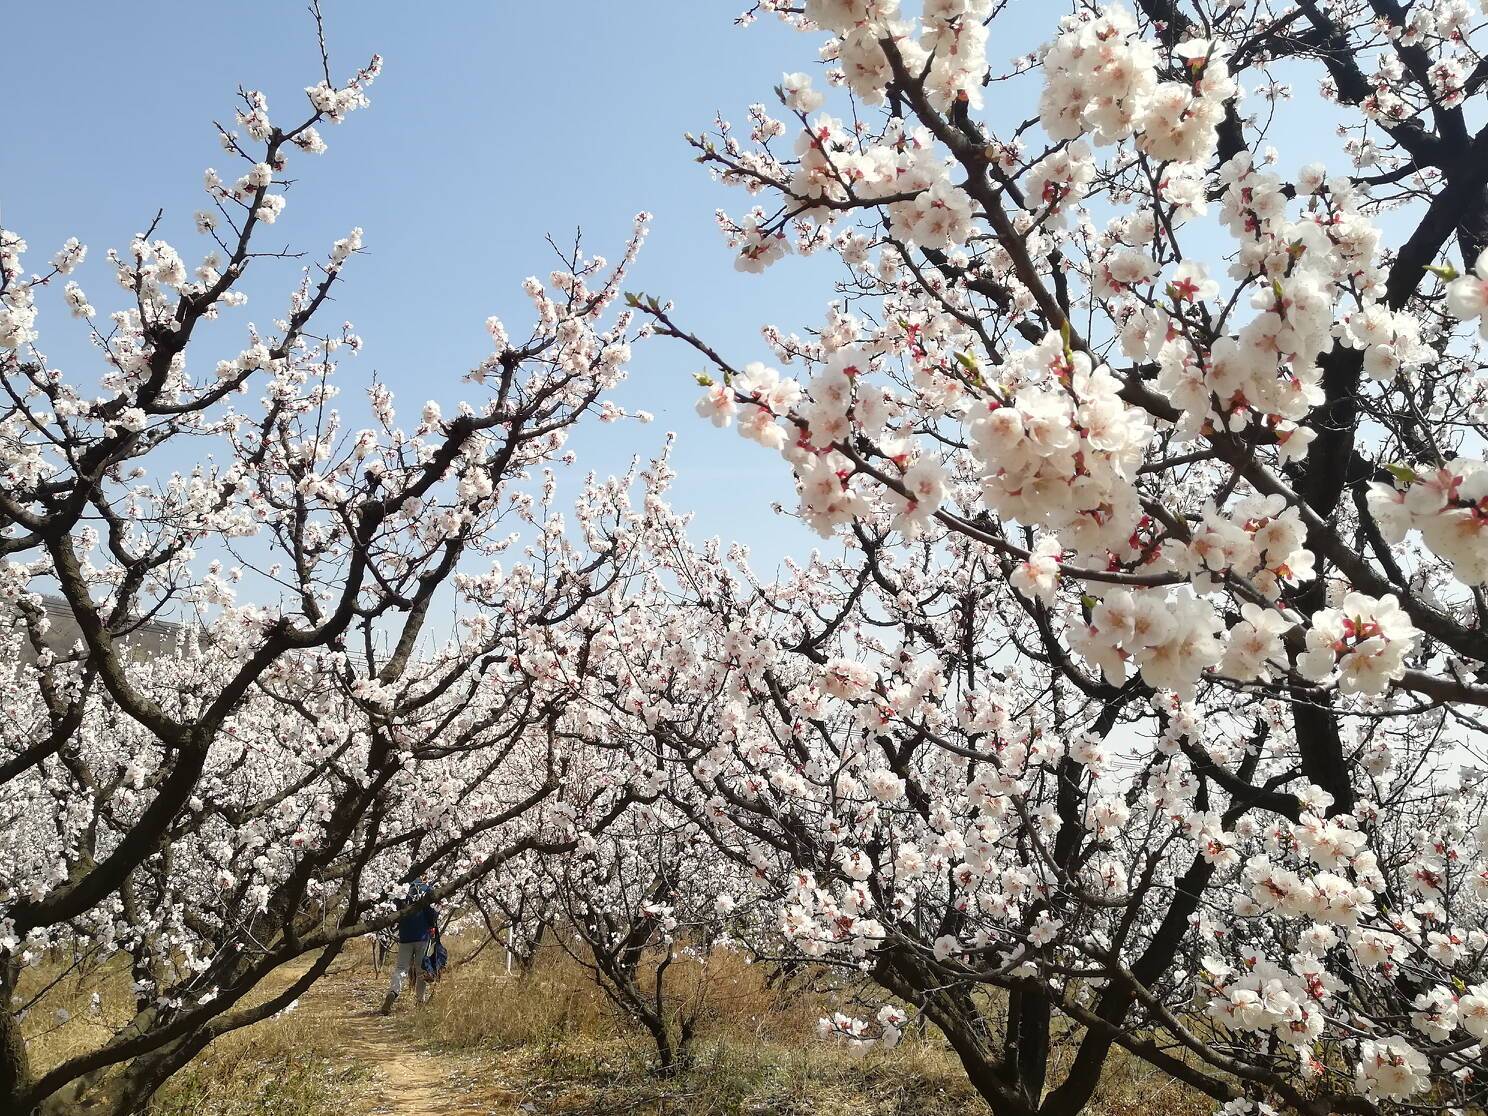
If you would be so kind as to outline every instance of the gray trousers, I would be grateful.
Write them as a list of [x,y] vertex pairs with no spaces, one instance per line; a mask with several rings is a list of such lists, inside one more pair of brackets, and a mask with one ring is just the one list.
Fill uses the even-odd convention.
[[396,959],[392,969],[389,990],[389,994],[395,997],[402,991],[406,977],[411,971],[413,975],[417,1002],[422,1003],[428,999],[428,985],[422,966],[429,944],[427,940],[409,943],[398,942]]

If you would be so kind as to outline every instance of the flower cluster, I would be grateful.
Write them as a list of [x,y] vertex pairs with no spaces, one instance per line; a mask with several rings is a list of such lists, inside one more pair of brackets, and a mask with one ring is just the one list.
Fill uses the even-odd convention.
[[1236,91],[1220,43],[1197,39],[1186,40],[1173,51],[1174,80],[1159,80],[1159,53],[1145,40],[1130,13],[1118,4],[1066,18],[1044,57],[1045,83],[1040,103],[1040,119],[1051,138],[1070,141],[1088,133],[1097,144],[1109,144],[1135,135],[1139,151],[1161,162],[1198,162],[1212,155],[1225,103]]
[[1388,682],[1398,680],[1405,672],[1408,658],[1421,636],[1392,594],[1377,599],[1361,593],[1347,593],[1340,607],[1323,609],[1313,615],[1306,636],[1306,650],[1297,658],[1297,668],[1304,677],[1321,682],[1338,672],[1338,684],[1344,693],[1380,693]]
[[1433,470],[1420,470],[1398,467],[1392,470],[1403,488],[1394,483],[1376,482],[1370,486],[1367,507],[1387,542],[1399,545],[1411,530],[1419,531],[1429,549],[1448,564],[1454,577],[1466,585],[1477,586],[1488,582],[1488,469],[1481,460],[1456,458]]

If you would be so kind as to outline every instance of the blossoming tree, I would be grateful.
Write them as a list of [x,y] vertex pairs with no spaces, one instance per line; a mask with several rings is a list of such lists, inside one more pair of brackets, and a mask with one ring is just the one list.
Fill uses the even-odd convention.
[[[1488,302],[1488,153],[1478,15],[1462,1],[1078,3],[1006,71],[987,58],[1011,10],[990,0],[783,0],[755,5],[822,39],[823,79],[789,72],[776,91],[782,108],[751,107],[747,137],[725,123],[694,142],[699,162],[760,200],[746,216],[719,218],[743,271],[763,271],[792,254],[835,253],[844,269],[824,319],[806,334],[766,328],[773,363],[738,363],[690,332],[670,303],[634,297],[657,331],[691,345],[708,364],[699,412],[778,453],[796,478],[802,520],[850,554],[770,588],[697,564],[713,669],[728,678],[713,728],[692,717],[670,746],[697,778],[721,844],[741,849],[771,885],[784,932],[810,954],[855,962],[944,1030],[995,1112],[1077,1113],[1091,1100],[1111,1052],[1123,1048],[1239,1112],[1264,1104],[1313,1113],[1481,1104],[1488,1001],[1481,725],[1488,550],[1479,323]],[[893,1011],[881,1022],[831,1024],[852,1042],[899,1034]],[[1300,116],[1275,111],[1295,78],[1326,108]],[[1053,1034],[1076,1046],[1055,1072]],[[1333,146],[1335,167],[1309,161]]]
[[556,936],[569,956],[586,971],[619,1015],[645,1029],[656,1050],[655,1072],[669,1077],[690,1065],[696,1034],[709,1009],[710,968],[719,936],[715,855],[685,814],[658,803],[653,792],[648,802],[633,806],[600,836],[583,835],[572,857],[545,861],[564,916],[563,931]]
[[[70,241],[41,272],[23,270],[24,240],[0,229],[0,362],[6,393],[0,417],[0,594],[6,602],[5,720],[0,739],[0,1092],[6,1111],[130,1113],[213,1038],[290,1006],[351,939],[399,917],[409,880],[422,875],[442,902],[529,852],[567,849],[623,810],[624,794],[583,795],[564,783],[573,754],[559,731],[566,698],[525,655],[531,632],[575,622],[623,568],[633,518],[616,488],[591,482],[569,522],[552,502],[567,432],[625,374],[631,314],[606,315],[643,236],[643,219],[617,267],[573,251],[547,281],[527,280],[535,323],[523,338],[491,319],[492,354],[467,375],[481,395],[447,418],[433,401],[403,424],[381,383],[345,414],[335,406],[337,362],[361,346],[350,326],[317,324],[363,239],[355,229],[305,272],[274,321],[246,327],[245,346],[220,358],[203,353],[204,325],[243,305],[242,279],[283,254],[259,246],[284,206],[291,162],[325,150],[319,130],[364,105],[379,59],[338,85],[327,68],[292,124],[271,119],[265,96],[249,90],[221,142],[234,174],[208,173],[196,230],[210,245],[195,269],[153,227],[109,259],[124,302],[104,317],[70,275],[86,251]],[[94,986],[94,1041],[56,1066],[31,1066],[21,1025],[39,990],[24,975],[48,954]],[[92,340],[99,367],[95,380],[63,375],[41,350],[37,327],[49,291],[64,283],[60,297]],[[131,650],[137,631],[164,617],[176,626],[158,655]],[[79,638],[54,634],[44,595],[59,593]],[[256,999],[248,996],[276,967],[307,954],[309,963]],[[120,958],[127,959],[131,990],[121,1006],[108,993]],[[199,465],[180,468],[186,445]]]

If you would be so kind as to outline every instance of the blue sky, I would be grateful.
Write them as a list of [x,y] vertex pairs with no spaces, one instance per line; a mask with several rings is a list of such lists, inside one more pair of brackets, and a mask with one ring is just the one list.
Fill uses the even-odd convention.
[[[767,356],[757,330],[769,320],[791,329],[818,320],[830,291],[828,261],[795,262],[765,279],[738,274],[712,220],[715,208],[747,209],[744,195],[711,182],[681,138],[706,128],[716,110],[739,122],[748,103],[768,98],[782,71],[811,65],[818,43],[767,20],[745,31],[732,25],[744,1],[412,4],[369,0],[325,0],[334,75],[341,80],[376,51],[386,59],[368,109],[325,131],[328,153],[293,158],[288,208],[264,243],[321,254],[354,225],[363,226],[368,251],[353,264],[326,321],[352,320],[368,345],[340,374],[344,393],[376,372],[400,394],[400,412],[412,416],[427,397],[449,405],[473,389],[458,378],[490,350],[483,320],[497,312],[518,332],[526,318],[520,280],[555,266],[545,235],[564,241],[581,225],[588,250],[616,258],[636,211],[650,209],[657,221],[630,287],[676,298],[684,320],[742,361]],[[238,84],[265,91],[273,118],[299,118],[320,66],[311,21],[301,0],[269,0],[251,6],[154,0],[140,4],[14,4],[4,15],[12,89],[30,91],[0,150],[0,219],[29,241],[34,270],[71,234],[91,247],[79,280],[102,313],[120,305],[102,258],[164,209],[162,231],[192,264],[206,246],[191,230],[191,214],[203,205],[202,170],[232,167],[216,141],[212,121],[230,122]],[[774,455],[696,418],[691,374],[703,365],[673,341],[640,346],[621,402],[655,412],[656,424],[589,425],[573,439],[581,470],[620,471],[633,453],[654,453],[668,429],[678,432],[676,506],[697,512],[697,533],[747,541],[763,573],[785,553],[807,554],[816,537],[770,511],[771,502],[794,503],[788,471]],[[246,322],[277,316],[301,265],[262,260],[248,285],[250,304],[217,326],[193,361],[199,369],[238,351]],[[99,370],[81,330],[53,302],[43,301],[42,347],[67,374],[90,381]]]

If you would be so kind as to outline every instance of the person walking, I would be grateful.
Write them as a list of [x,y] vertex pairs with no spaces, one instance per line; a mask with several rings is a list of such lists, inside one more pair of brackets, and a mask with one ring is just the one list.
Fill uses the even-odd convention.
[[425,900],[416,904],[398,923],[398,944],[396,960],[392,968],[390,985],[381,1006],[381,1014],[389,1015],[407,979],[411,976],[414,982],[416,1003],[427,1003],[429,988],[423,964],[426,954],[437,933],[438,920],[437,909],[431,901],[424,899],[432,891],[422,879],[415,879],[409,887],[409,900]]

